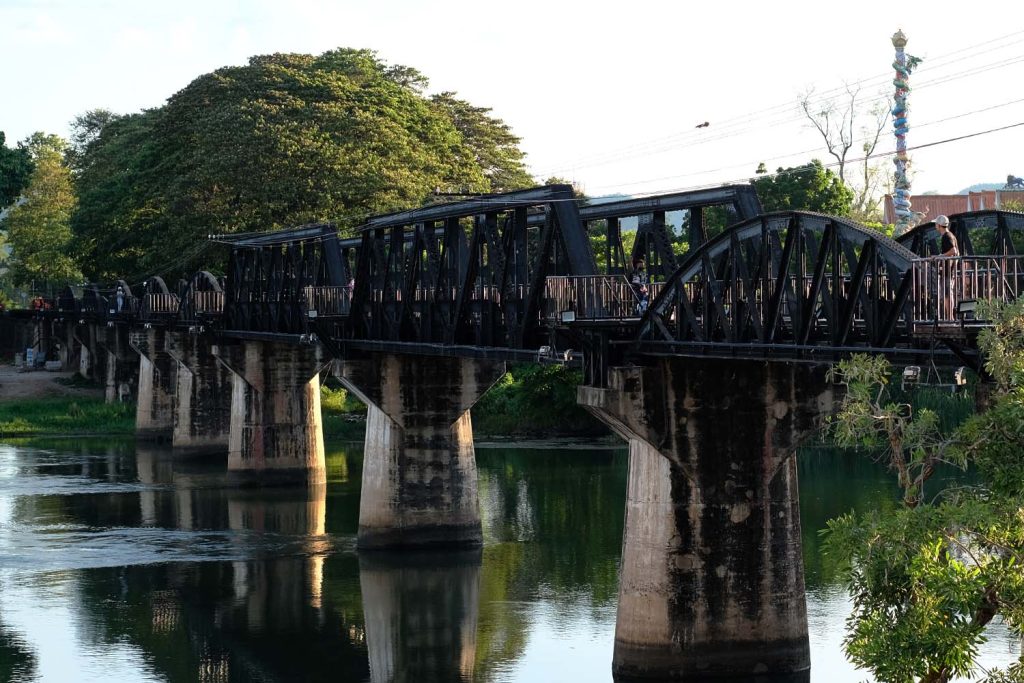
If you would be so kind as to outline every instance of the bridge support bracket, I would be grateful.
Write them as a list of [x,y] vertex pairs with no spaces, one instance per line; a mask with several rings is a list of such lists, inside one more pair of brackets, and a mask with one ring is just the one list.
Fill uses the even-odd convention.
[[429,357],[374,353],[364,360],[339,361],[334,369],[342,383],[368,406],[357,546],[365,550],[403,547],[478,546],[482,541],[470,407],[506,372],[503,361],[447,357]]

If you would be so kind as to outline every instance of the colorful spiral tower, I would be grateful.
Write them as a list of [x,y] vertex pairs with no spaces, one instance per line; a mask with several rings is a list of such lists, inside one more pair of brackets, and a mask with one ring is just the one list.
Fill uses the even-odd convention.
[[921,60],[906,54],[905,49],[908,39],[901,29],[892,36],[892,43],[896,51],[893,66],[895,70],[895,77],[893,83],[895,87],[894,106],[892,110],[894,132],[896,137],[896,147],[893,202],[896,217],[895,236],[901,235],[914,226],[915,220],[911,207],[911,185],[907,172],[909,161],[907,150],[906,136],[909,129],[907,97],[910,91],[909,82],[910,73]]

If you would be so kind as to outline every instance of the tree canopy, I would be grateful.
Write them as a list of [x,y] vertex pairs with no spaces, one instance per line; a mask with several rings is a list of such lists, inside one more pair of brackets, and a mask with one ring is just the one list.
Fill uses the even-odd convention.
[[850,213],[855,193],[844,184],[840,178],[829,169],[825,168],[819,160],[815,159],[809,163],[801,166],[788,168],[778,168],[775,174],[759,177],[754,180],[755,187],[765,211],[806,210],[844,216]]
[[12,207],[3,223],[11,249],[10,268],[11,280],[18,285],[58,285],[81,278],[70,252],[72,238],[70,219],[76,202],[70,171],[63,161],[67,144],[59,136],[36,133],[23,145],[31,157],[33,169],[22,194],[24,202]]
[[246,66],[226,67],[196,79],[159,108],[119,118],[95,111],[77,119],[74,137],[80,206],[72,221],[88,276],[99,279],[192,268],[202,262],[199,254],[206,234],[270,230],[314,221],[335,220],[344,228],[356,227],[367,215],[421,205],[435,190],[485,192],[531,185],[516,138],[505,123],[449,93],[425,97],[426,78],[413,68],[385,64],[372,51],[341,49],[319,55],[277,54],[252,57]]
[[13,149],[6,146],[6,138],[4,133],[0,130],[0,209],[8,207],[17,200],[28,181],[32,168],[31,156],[26,146],[20,145]]
[[[943,683],[972,673],[989,626],[999,618],[1018,637],[1024,627],[1024,454],[1024,300],[1012,304],[988,307],[978,314],[994,323],[978,337],[987,371],[996,384],[989,407],[951,430],[943,430],[936,413],[912,402],[902,403],[892,394],[888,361],[858,356],[839,364],[839,377],[847,390],[835,424],[840,443],[881,447],[902,491],[903,506],[848,514],[829,522],[825,550],[841,563],[854,602],[844,646],[849,657],[857,666],[869,669],[877,680],[896,683]],[[978,481],[973,486],[943,489],[928,482],[941,464],[974,465]],[[1007,670],[986,672],[989,683],[1024,680],[1024,669],[1019,663]]]

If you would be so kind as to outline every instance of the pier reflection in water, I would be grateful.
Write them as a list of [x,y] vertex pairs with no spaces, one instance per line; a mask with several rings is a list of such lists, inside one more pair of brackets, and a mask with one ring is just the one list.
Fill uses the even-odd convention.
[[[624,450],[478,449],[485,546],[478,552],[401,555],[354,552],[361,458],[358,449],[334,449],[328,456],[328,484],[314,488],[240,489],[226,485],[223,458],[182,460],[159,448],[128,442],[0,445],[0,680],[79,681],[500,681],[609,680],[626,484],[626,456]],[[817,532],[828,517],[848,510],[888,504],[892,498],[886,473],[864,459],[811,450],[800,458],[803,537],[813,655],[812,680],[859,681],[865,677],[844,661],[839,649],[848,602],[828,563],[821,558]],[[999,634],[986,664],[1011,661],[1019,651],[1011,639]]]

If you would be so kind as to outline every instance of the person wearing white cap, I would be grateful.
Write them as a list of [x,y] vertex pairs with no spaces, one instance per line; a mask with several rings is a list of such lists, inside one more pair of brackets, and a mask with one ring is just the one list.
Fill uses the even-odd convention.
[[934,222],[936,230],[940,236],[940,252],[942,256],[960,256],[957,240],[955,236],[949,229],[949,218],[944,215],[940,215],[935,218]]

